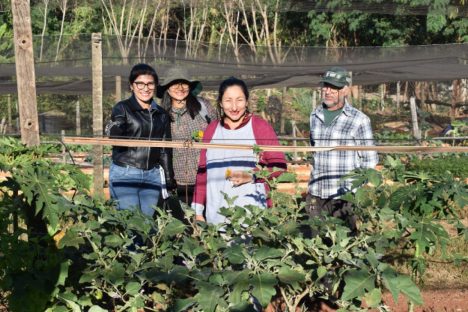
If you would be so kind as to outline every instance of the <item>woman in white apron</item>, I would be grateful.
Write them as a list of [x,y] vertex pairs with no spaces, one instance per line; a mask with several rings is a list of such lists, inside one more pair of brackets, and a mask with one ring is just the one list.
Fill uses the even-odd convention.
[[[262,152],[257,156],[253,150],[219,149],[208,149],[201,152],[192,207],[196,212],[196,220],[216,224],[225,222],[225,217],[218,213],[221,207],[229,208],[225,197],[233,200],[232,206],[242,206],[252,205],[264,208],[269,205],[267,185],[261,179],[257,179],[254,173],[257,165],[270,169],[274,167],[286,170],[286,161],[283,152]],[[221,83],[219,88],[218,103],[221,113],[221,119],[208,125],[203,137],[203,142],[208,142],[230,144],[280,145],[273,129],[269,123],[261,118],[249,112],[248,107],[249,92],[245,82],[239,79],[232,77]],[[277,170],[271,176],[276,176],[282,173]]]

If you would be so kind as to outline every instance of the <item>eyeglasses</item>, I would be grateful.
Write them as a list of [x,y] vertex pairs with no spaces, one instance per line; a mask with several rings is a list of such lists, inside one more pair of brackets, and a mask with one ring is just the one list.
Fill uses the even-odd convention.
[[321,89],[323,91],[329,90],[336,93],[337,92],[338,92],[343,88],[339,88],[335,86],[326,84],[327,85],[322,86]]
[[186,83],[174,83],[176,84],[172,84],[169,88],[175,89],[179,89],[183,91],[187,91],[188,90],[190,86]]
[[150,90],[154,90],[156,86],[157,85],[153,82],[146,83],[139,81],[135,81],[134,83],[136,86],[138,90],[144,90],[145,87],[149,88],[147,89]]

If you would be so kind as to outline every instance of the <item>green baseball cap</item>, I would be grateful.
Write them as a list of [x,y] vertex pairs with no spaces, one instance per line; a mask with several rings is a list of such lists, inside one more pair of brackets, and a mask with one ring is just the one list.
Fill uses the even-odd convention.
[[346,69],[339,67],[333,67],[331,68],[325,72],[320,81],[320,83],[323,87],[323,84],[329,84],[339,88],[342,88],[346,86],[349,86],[350,82],[350,78],[348,73]]
[[190,92],[195,96],[196,96],[200,93],[202,89],[202,85],[200,81],[195,80],[191,80],[187,70],[183,68],[175,66],[169,69],[164,76],[163,83],[157,87],[157,91],[156,94],[158,98],[162,98],[165,92],[171,85],[176,83],[183,82],[188,84],[190,88]]

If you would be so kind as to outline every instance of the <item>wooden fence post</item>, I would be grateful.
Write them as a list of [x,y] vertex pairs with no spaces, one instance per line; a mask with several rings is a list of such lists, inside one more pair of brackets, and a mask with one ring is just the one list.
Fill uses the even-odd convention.
[[[102,38],[101,33],[92,33],[92,79],[93,111],[93,137],[102,137],[103,133],[103,110],[102,106],[103,96],[103,80],[102,57]],[[94,196],[100,197],[104,197],[103,186],[104,186],[103,167],[103,146],[97,145],[93,147],[93,188]]]
[[13,19],[15,58],[19,108],[21,138],[23,143],[29,146],[39,145],[40,141],[39,134],[39,126],[37,110],[36,87],[33,48],[31,23],[30,8],[30,0],[11,0]]

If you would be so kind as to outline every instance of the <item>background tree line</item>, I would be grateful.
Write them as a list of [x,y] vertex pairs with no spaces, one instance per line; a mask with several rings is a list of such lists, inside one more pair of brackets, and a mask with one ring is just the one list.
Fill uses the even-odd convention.
[[[122,52],[132,44],[132,40],[147,37],[184,40],[192,44],[194,48],[201,42],[213,44],[224,43],[235,47],[241,44],[247,44],[253,51],[258,46],[272,46],[270,53],[275,53],[274,46],[326,46],[330,47],[353,46],[382,46],[457,43],[468,42],[468,17],[463,15],[466,4],[465,0],[398,0],[386,1],[394,6],[394,12],[384,11],[384,6],[380,12],[365,12],[362,8],[383,4],[381,0],[362,0],[304,1],[327,7],[329,12],[323,12],[316,9],[306,11],[309,7],[295,9],[288,0],[230,0],[226,1],[204,0],[117,0],[86,1],[70,0],[31,0],[32,29],[34,35],[74,35],[82,33],[100,32],[121,37]],[[0,20],[3,37],[12,37],[12,19],[9,0],[2,0],[0,7]],[[417,15],[410,9],[419,6],[427,6],[427,14]]]
[[[36,61],[50,60],[50,38],[55,41],[52,47],[56,61],[60,56],[60,52],[74,36],[99,32],[117,37],[119,45],[119,51],[124,59],[129,56],[131,49],[148,38],[185,41],[187,53],[194,55],[201,44],[214,46],[222,44],[232,47],[234,54],[238,56],[241,47],[249,49],[256,54],[264,54],[274,62],[281,63],[287,46],[321,46],[332,47],[373,46],[394,46],[457,43],[468,43],[468,21],[466,0],[393,0],[389,1],[369,0],[298,1],[290,0],[229,0],[225,1],[205,0],[102,0],[98,1],[80,0],[31,0],[31,17],[33,34],[42,37]],[[435,82],[405,83],[401,88],[403,99],[407,99],[409,94],[417,96],[424,107],[425,101],[440,101],[440,91],[451,86],[456,96],[452,96],[452,115],[455,116],[455,104],[462,102],[466,95],[465,83],[457,80],[438,87]],[[280,132],[284,133],[284,118],[296,118],[284,111],[282,102],[288,101],[288,107],[307,106],[306,112],[310,110],[311,98],[310,92],[296,91],[286,95],[285,90],[273,91],[281,101],[278,107],[278,116],[266,116],[273,120],[281,120]],[[8,46],[12,47],[13,27],[9,0],[0,0],[0,51],[8,50]],[[50,110],[55,102],[60,107],[59,102],[75,103],[79,96],[43,96],[43,111]],[[380,86],[377,92],[380,96],[380,107],[384,108],[386,95],[396,87],[389,84]],[[269,102],[270,91],[258,97],[266,108],[274,104]],[[0,53],[0,62],[11,60],[11,55]],[[82,104],[82,113],[93,110]],[[111,106],[115,99],[109,98],[106,107]],[[356,97],[360,99],[360,93],[358,89]],[[450,96],[441,101],[450,101]],[[91,102],[82,98],[82,103]]]

